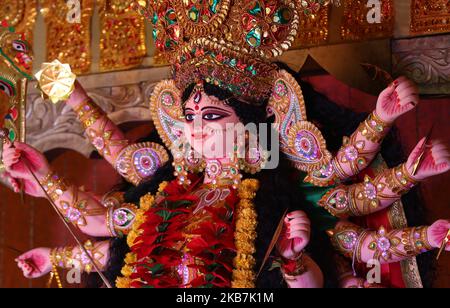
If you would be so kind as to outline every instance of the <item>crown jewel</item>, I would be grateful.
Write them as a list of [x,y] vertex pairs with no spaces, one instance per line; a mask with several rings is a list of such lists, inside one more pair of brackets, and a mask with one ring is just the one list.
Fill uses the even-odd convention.
[[153,36],[157,48],[164,53],[173,66],[173,76],[177,86],[181,89],[202,80],[228,90],[248,102],[258,102],[271,96],[273,79],[278,69],[271,61],[290,48],[298,32],[300,11],[302,10],[301,1],[267,0],[236,1],[232,0],[176,0],[160,1],[141,0],[134,3],[136,9],[150,20],[154,27]]

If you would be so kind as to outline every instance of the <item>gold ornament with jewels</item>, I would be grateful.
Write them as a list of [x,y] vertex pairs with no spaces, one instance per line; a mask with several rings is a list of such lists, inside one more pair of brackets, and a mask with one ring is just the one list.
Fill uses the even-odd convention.
[[[280,71],[273,61],[290,48],[298,33],[300,14],[304,14],[304,8],[300,2],[283,1],[248,1],[244,3],[233,1],[218,1],[203,2],[175,1],[135,1],[135,8],[153,24],[156,47],[172,62],[172,80],[164,80],[157,85],[151,98],[150,107],[152,117],[159,134],[168,148],[178,149],[183,132],[183,103],[180,94],[191,84],[205,82],[227,90],[244,103],[258,106],[269,100],[268,115],[276,115],[276,125],[279,129],[283,151],[299,170],[310,171],[328,163],[331,157],[320,131],[311,123],[307,121],[302,91],[295,78],[285,71]],[[244,163],[244,169],[253,173],[258,171],[261,167]],[[180,159],[177,167],[186,179],[185,165]]]
[[14,28],[9,26],[7,22],[0,23],[0,120],[0,128],[5,130],[6,137],[13,142],[17,140],[23,142],[25,141],[25,113],[27,88],[28,80],[32,79],[31,75],[33,56],[32,50],[29,44],[25,39],[24,35],[16,32]]

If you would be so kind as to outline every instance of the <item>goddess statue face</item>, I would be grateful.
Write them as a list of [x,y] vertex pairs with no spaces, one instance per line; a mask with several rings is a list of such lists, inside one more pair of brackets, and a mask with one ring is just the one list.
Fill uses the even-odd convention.
[[205,158],[214,159],[228,158],[230,146],[232,148],[236,139],[235,126],[241,122],[233,108],[225,103],[212,96],[209,96],[202,91],[194,91],[192,95],[186,103],[184,111],[185,115],[185,135],[188,141],[194,150]]

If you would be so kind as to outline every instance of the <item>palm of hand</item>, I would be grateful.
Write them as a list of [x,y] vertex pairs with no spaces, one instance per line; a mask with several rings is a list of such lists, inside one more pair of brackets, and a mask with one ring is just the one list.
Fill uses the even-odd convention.
[[421,162],[418,168],[413,176],[414,179],[419,180],[423,180],[429,177],[440,174],[444,173],[450,170],[450,156],[449,152],[443,144],[439,141],[431,141],[427,142],[423,151],[422,152],[423,145],[427,138],[423,138],[417,145],[412,152],[409,157],[406,166],[411,175],[413,174],[414,165],[416,164],[419,159],[420,155],[422,155],[420,160]]
[[50,250],[47,248],[38,248],[30,251],[20,256],[15,260],[19,268],[23,273],[26,278],[38,278],[43,276],[47,274],[51,271],[52,266],[50,260]]
[[394,122],[398,117],[413,109],[419,102],[418,90],[416,85],[411,81],[404,77],[400,77],[390,86],[383,91],[379,96],[376,109],[377,115],[384,121],[390,123]]
[[33,174],[39,178],[44,177],[50,170],[48,163],[44,156],[36,150],[25,144],[16,142],[13,147],[10,143],[6,143],[2,154],[2,158],[6,171],[4,175],[8,180],[12,186],[15,192],[19,192],[22,188],[29,195],[37,197],[43,197],[44,194]]

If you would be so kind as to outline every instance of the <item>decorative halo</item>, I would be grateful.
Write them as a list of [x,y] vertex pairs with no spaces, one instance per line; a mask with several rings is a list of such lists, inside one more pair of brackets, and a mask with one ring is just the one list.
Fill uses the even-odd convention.
[[171,149],[173,144],[177,142],[182,137],[183,123],[183,112],[180,92],[176,86],[174,80],[163,80],[157,84],[151,97],[150,104],[150,110],[152,119],[159,134],[167,148]]

